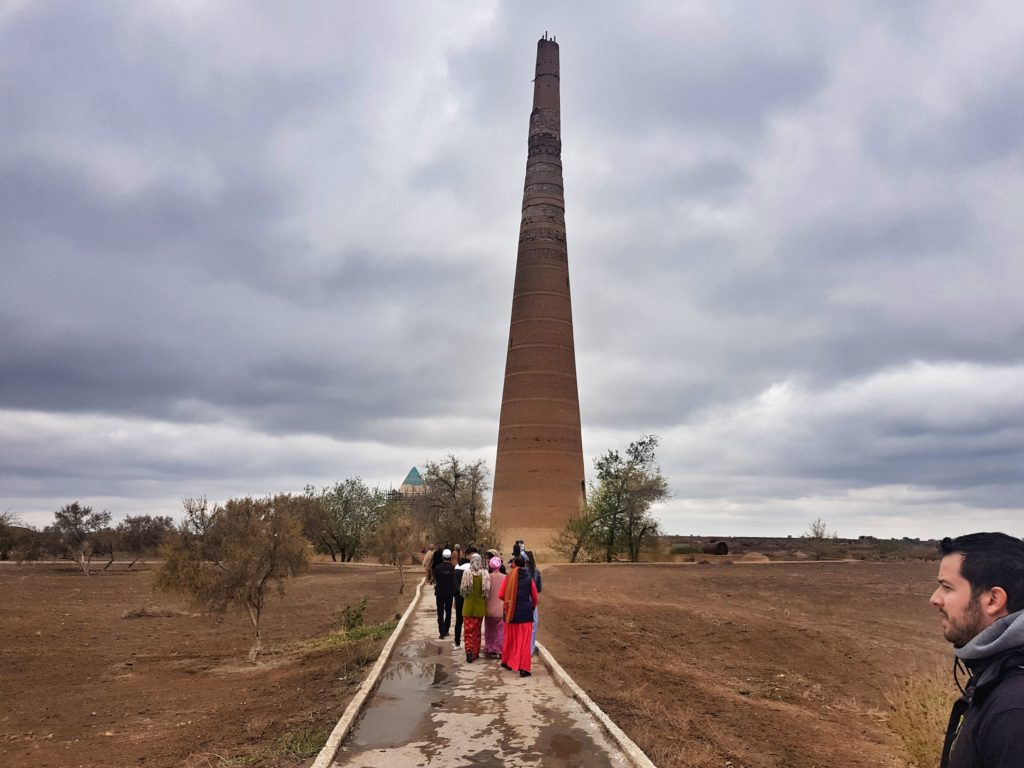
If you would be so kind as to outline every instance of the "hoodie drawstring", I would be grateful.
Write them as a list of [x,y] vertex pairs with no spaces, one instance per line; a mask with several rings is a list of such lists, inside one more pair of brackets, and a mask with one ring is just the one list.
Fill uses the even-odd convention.
[[956,685],[962,696],[966,696],[966,690],[960,679],[960,674],[961,672],[967,675],[969,683],[970,674],[959,657],[954,656],[953,673],[953,677]]

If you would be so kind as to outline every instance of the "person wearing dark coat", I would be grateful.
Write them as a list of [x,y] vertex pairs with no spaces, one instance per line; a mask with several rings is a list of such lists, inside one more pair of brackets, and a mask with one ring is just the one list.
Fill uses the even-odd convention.
[[503,601],[503,614],[505,621],[505,633],[503,642],[501,667],[518,672],[522,678],[530,676],[532,659],[530,649],[533,621],[533,610],[539,601],[535,582],[525,568],[525,559],[521,555],[514,558],[512,570],[502,582],[499,593]]
[[952,539],[943,539],[940,545],[939,585],[929,600],[941,615],[944,635],[955,647],[954,677],[958,685],[957,668],[965,666],[969,677],[961,690],[963,695],[952,707],[939,768],[1021,768],[1024,752],[1024,541],[1002,533],[975,533]]
[[452,565],[455,570],[454,577],[455,582],[454,601],[454,614],[455,618],[454,637],[454,646],[458,649],[461,645],[463,622],[463,597],[459,588],[463,572],[469,565],[469,560],[465,557],[460,544],[455,544],[452,549]]
[[439,564],[434,567],[434,586],[439,634],[439,639],[447,638],[451,624],[453,599],[456,591],[455,570],[451,562],[452,553],[450,549],[444,549]]

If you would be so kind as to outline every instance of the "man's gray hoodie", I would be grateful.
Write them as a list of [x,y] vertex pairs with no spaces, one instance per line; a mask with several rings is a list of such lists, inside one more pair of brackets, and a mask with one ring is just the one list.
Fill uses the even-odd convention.
[[999,619],[954,653],[968,668],[970,675],[963,697],[954,704],[944,744],[941,768],[1021,768],[1024,764],[1024,609]]

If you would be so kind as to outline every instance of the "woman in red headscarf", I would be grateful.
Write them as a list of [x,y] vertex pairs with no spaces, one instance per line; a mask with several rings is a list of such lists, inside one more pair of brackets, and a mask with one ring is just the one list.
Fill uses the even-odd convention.
[[524,567],[525,561],[521,555],[514,558],[514,566],[502,583],[499,594],[503,601],[503,612],[505,627],[501,666],[506,669],[518,671],[521,677],[530,676],[532,656],[531,651],[531,640],[533,625],[533,610],[538,604],[538,594],[535,583]]

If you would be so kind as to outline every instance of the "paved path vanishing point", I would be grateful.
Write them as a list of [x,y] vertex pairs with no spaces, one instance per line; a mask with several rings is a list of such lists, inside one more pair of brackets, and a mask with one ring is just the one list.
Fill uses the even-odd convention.
[[535,655],[530,678],[500,668],[498,660],[484,657],[466,664],[464,650],[453,646],[452,637],[439,641],[432,590],[426,587],[400,635],[378,686],[331,763],[332,768],[367,768],[403,766],[468,766],[541,766],[545,768],[628,768],[631,764],[607,737],[592,716],[576,701],[559,688],[546,666]]

